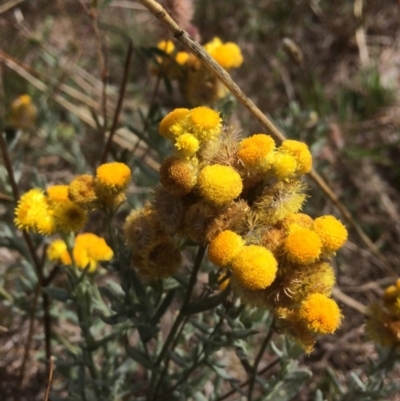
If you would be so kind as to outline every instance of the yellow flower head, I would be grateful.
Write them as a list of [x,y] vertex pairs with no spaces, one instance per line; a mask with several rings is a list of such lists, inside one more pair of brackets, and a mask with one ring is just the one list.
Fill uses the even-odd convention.
[[339,326],[341,321],[341,312],[336,302],[325,295],[317,293],[308,296],[302,303],[299,310],[299,317],[304,322],[308,329],[316,333],[325,334],[333,333]]
[[277,271],[277,262],[273,254],[268,250],[263,247],[255,245],[249,245],[241,248],[241,249],[232,262],[232,266],[233,274],[238,283],[251,290],[259,290],[270,286],[275,279]]
[[228,70],[232,68],[236,68],[240,67],[243,62],[243,57],[240,49],[238,45],[231,42],[226,43],[216,47],[210,51],[210,55],[224,68]]
[[321,241],[319,237],[315,232],[310,229],[306,228],[299,228],[289,234],[284,243],[284,249],[288,258],[292,261],[296,263],[303,264],[309,264],[315,262],[319,257],[321,253],[322,245]]
[[127,187],[131,179],[131,170],[126,164],[117,162],[109,162],[111,163],[106,163],[99,166],[96,171],[96,191],[101,193],[103,192],[111,194],[117,194],[123,192]]
[[222,45],[223,43],[220,38],[216,37],[215,36],[212,40],[203,46],[206,51],[211,54],[214,51]]
[[400,296],[400,292],[396,286],[394,285],[390,285],[392,286],[387,287],[384,292],[383,295],[383,299],[385,303],[390,304],[394,303],[399,296]]
[[160,181],[164,188],[172,195],[181,196],[188,194],[196,184],[197,178],[197,170],[191,162],[175,157],[170,157],[164,161],[160,168]]
[[176,54],[175,61],[180,65],[184,65],[188,61],[190,56],[189,53],[181,51]]
[[156,235],[156,220],[154,212],[148,205],[145,208],[132,210],[126,219],[123,227],[125,239],[129,247],[142,249],[147,248],[152,241],[154,236]]
[[281,153],[288,154],[294,157],[296,161],[297,165],[296,173],[300,175],[307,173],[311,170],[312,166],[312,156],[306,144],[295,140],[285,140],[281,145],[278,150]]
[[296,230],[297,228],[301,227],[308,228],[312,228],[313,224],[313,219],[308,215],[304,213],[292,213],[288,215],[287,215],[283,221],[282,222],[283,226],[287,232],[291,232]]
[[48,187],[46,190],[47,194],[47,198],[51,205],[53,203],[57,204],[57,203],[69,201],[68,192],[68,186],[66,185],[53,185],[55,186]]
[[167,41],[163,40],[159,42],[158,41],[157,48],[168,54],[170,54],[175,50],[175,46],[173,42],[169,40]]
[[71,264],[71,260],[70,256],[68,252],[66,243],[62,240],[61,239],[57,239],[52,242],[49,246],[47,250],[47,256],[50,261],[60,262],[67,265]]
[[198,151],[200,144],[198,140],[194,135],[187,133],[180,135],[176,140],[175,145],[180,155],[184,157],[189,157],[193,155]]
[[68,185],[56,185],[51,187],[47,188],[47,200],[57,227],[57,231],[64,232],[77,232],[81,230],[87,221],[87,215],[85,211],[69,199],[68,194]]
[[269,224],[276,223],[280,221],[290,214],[297,213],[301,208],[307,196],[301,191],[304,191],[304,187],[301,181],[296,180],[292,182],[277,181],[276,183],[266,187],[261,195],[255,200],[254,204],[255,208],[254,209],[258,217]]
[[186,119],[190,112],[190,110],[185,108],[177,108],[165,116],[161,121],[159,127],[159,134],[164,137],[171,140],[176,138],[185,133],[184,123]]
[[87,215],[86,211],[75,204],[69,200],[53,206],[52,209],[54,219],[57,227],[57,231],[66,233],[69,232],[79,232],[83,228],[87,221]]
[[320,238],[322,242],[323,246],[323,252],[331,253],[336,251],[343,246],[347,239],[348,234],[346,229],[344,225],[338,220],[333,216],[328,215],[326,216],[322,216],[316,219],[315,219],[313,228]]
[[260,171],[264,171],[269,168],[274,149],[275,149],[275,143],[271,136],[264,134],[256,134],[252,136],[241,141],[239,146],[238,155],[241,160],[246,168],[251,170]]
[[230,230],[225,230],[215,237],[210,243],[208,250],[208,256],[210,261],[214,264],[220,267],[226,267],[235,257],[243,246],[244,242],[241,236]]
[[276,177],[281,180],[292,177],[295,173],[297,168],[297,164],[296,160],[292,155],[288,154],[283,154],[279,152],[276,152],[273,158],[271,166],[273,170]]
[[35,188],[22,195],[15,210],[14,222],[17,227],[22,230],[34,231],[46,235],[50,235],[55,233],[57,229],[52,213],[49,207],[45,193],[41,189]]
[[22,129],[27,129],[31,128],[35,125],[37,114],[37,110],[31,99],[30,95],[22,95],[12,102],[10,109],[10,113],[9,117],[8,122],[12,127]]
[[205,200],[217,205],[223,205],[233,200],[241,194],[243,187],[242,181],[240,176],[231,166],[211,165],[203,168],[200,172],[198,178],[198,186],[200,194]]
[[99,261],[107,261],[112,259],[113,255],[113,251],[107,244],[104,239],[94,234],[90,233],[84,233],[76,236],[73,252],[74,259],[76,263],[79,268],[84,269],[89,265],[89,272],[94,272]]
[[191,110],[188,122],[188,127],[189,131],[201,141],[208,141],[213,139],[218,136],[221,132],[222,124],[221,125],[222,120],[219,116],[219,113],[207,107],[201,106]]
[[73,202],[82,208],[86,210],[94,209],[98,203],[98,199],[95,190],[95,181],[93,176],[86,174],[77,177],[69,184],[68,189],[68,195],[72,202]]

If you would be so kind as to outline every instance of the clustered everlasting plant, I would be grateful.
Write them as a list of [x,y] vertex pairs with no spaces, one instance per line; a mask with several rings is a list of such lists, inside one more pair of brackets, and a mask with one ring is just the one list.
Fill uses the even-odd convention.
[[307,352],[311,352],[317,334],[333,333],[340,324],[341,314],[338,305],[330,297],[335,278],[329,259],[347,240],[347,229],[334,216],[323,216],[314,220],[309,216],[300,212],[306,197],[301,177],[311,169],[312,157],[306,144],[293,140],[284,141],[278,148],[271,136],[260,133],[239,141],[230,127],[223,127],[219,113],[205,106],[192,109],[175,109],[160,122],[159,133],[174,144],[175,154],[164,161],[160,168],[160,185],[154,189],[154,199],[139,210],[132,211],[125,224],[125,237],[132,250],[132,257],[140,275],[153,280],[170,276],[181,267],[180,247],[187,240],[203,245],[209,244],[208,255],[210,261],[229,277],[234,290],[246,304],[271,310],[277,319],[277,327],[299,340]]
[[[1,231],[7,245],[24,256],[22,264],[31,279],[20,282],[26,297],[14,296],[22,305],[33,297],[32,308],[25,306],[31,317],[20,373],[20,382],[24,380],[24,369],[32,349],[35,318],[43,320],[44,346],[49,376],[45,399],[86,401],[117,400],[153,401],[176,400],[223,401],[238,392],[248,400],[285,401],[293,400],[312,373],[299,365],[299,355],[313,352],[319,336],[333,334],[341,325],[344,313],[332,297],[336,280],[332,259],[347,241],[348,233],[343,223],[331,214],[313,218],[303,211],[307,197],[304,176],[312,172],[313,157],[306,143],[291,139],[279,140],[264,132],[251,133],[245,127],[240,135],[216,105],[228,94],[228,88],[193,54],[181,50],[171,40],[162,40],[157,44],[152,72],[157,75],[157,90],[161,78],[177,82],[188,106],[169,111],[150,106],[141,141],[151,131],[169,153],[161,158],[158,173],[152,175],[150,196],[137,196],[138,183],[145,175],[125,151],[112,153],[116,161],[106,162],[119,119],[118,108],[100,163],[89,173],[77,175],[63,184],[47,185],[38,180],[20,197],[5,138],[1,132],[1,146],[11,185],[9,191],[16,201],[12,208],[15,232]],[[354,372],[346,395],[330,370],[335,389],[330,401],[365,401],[364,395],[382,395],[382,372],[394,366],[400,339],[400,279],[384,291],[381,302],[371,304],[367,309],[367,331],[376,343],[392,348],[383,352],[365,386]],[[239,45],[215,38],[201,47],[216,63],[228,72],[243,65],[243,57]],[[7,123],[12,129],[33,132],[39,113],[30,96],[22,95],[11,104]],[[97,121],[103,135],[107,130],[107,99],[104,99],[104,127]],[[0,286],[0,295],[12,306],[14,297]],[[262,337],[264,341],[253,359],[251,350],[259,347],[251,341]],[[262,369],[258,369],[267,348],[270,359]],[[89,168],[85,160],[75,171],[88,172]],[[324,396],[317,389],[314,400],[322,401]],[[121,89],[120,107],[125,94]]]

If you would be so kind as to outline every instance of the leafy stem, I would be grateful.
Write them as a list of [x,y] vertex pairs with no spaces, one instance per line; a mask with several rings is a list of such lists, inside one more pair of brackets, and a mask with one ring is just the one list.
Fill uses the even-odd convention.
[[265,338],[255,359],[255,361],[253,365],[251,375],[249,379],[248,400],[249,401],[253,400],[252,399],[253,392],[256,379],[257,375],[258,366],[269,343],[272,337],[274,330],[274,320],[272,320],[271,324],[270,324],[268,332]]
[[[179,329],[186,316],[186,309],[190,301],[194,287],[196,283],[197,279],[197,275],[201,265],[206,250],[206,246],[199,246],[187,288],[180,310],[170,331],[162,349],[155,363],[154,369],[156,369],[165,361],[168,351],[176,336],[179,331]],[[159,387],[157,384],[159,375],[154,370],[152,378],[149,389],[149,393],[148,400],[152,400],[155,393],[155,389]]]

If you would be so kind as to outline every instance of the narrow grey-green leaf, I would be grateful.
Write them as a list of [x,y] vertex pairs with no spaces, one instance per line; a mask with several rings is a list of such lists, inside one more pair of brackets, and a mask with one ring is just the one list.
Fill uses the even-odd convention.
[[42,291],[47,294],[52,298],[57,300],[61,302],[65,302],[70,299],[70,295],[67,290],[61,288],[53,287],[45,287],[41,289],[43,290]]

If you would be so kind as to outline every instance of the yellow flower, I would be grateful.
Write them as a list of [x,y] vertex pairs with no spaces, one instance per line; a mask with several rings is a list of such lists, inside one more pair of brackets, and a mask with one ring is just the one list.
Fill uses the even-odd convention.
[[299,316],[306,325],[308,329],[316,333],[325,334],[333,333],[339,326],[341,321],[341,312],[335,301],[322,294],[316,293],[308,296],[302,303],[299,310]]
[[254,205],[255,206],[254,210],[259,218],[269,224],[278,222],[287,216],[293,213],[297,213],[301,208],[306,198],[305,194],[301,193],[304,189],[302,182],[297,180],[291,182],[277,181],[276,183],[266,187],[261,195],[255,200]]
[[177,53],[175,58],[176,62],[180,65],[183,65],[188,61],[189,57],[190,57],[188,53],[182,51]]
[[293,176],[297,168],[297,163],[294,157],[289,154],[283,154],[279,152],[276,152],[273,158],[271,166],[277,178],[282,180]]
[[172,53],[175,49],[175,46],[173,42],[169,40],[167,41],[163,40],[159,42],[158,41],[157,48],[168,54]]
[[176,141],[175,146],[178,150],[180,155],[184,157],[189,157],[196,153],[198,150],[200,145],[198,139],[194,136],[192,134],[186,133],[177,138]]
[[240,67],[243,62],[243,57],[240,49],[238,45],[231,42],[226,43],[216,47],[210,51],[210,55],[224,68],[228,70],[232,68],[236,68]]
[[241,248],[241,249],[232,262],[232,266],[233,274],[238,283],[251,290],[259,290],[270,286],[275,279],[277,271],[277,262],[273,254],[268,250],[263,247],[255,245],[249,245]]
[[61,262],[66,265],[67,265],[71,264],[71,260],[70,256],[68,252],[66,243],[62,240],[61,239],[57,239],[52,242],[49,246],[47,250],[47,256],[50,261]]
[[48,187],[46,190],[48,198],[50,205],[53,201],[55,203],[64,202],[69,200],[68,193],[68,186],[66,185],[53,185],[55,186]]
[[242,237],[234,232],[229,230],[225,230],[215,237],[210,243],[208,250],[208,257],[211,262],[216,265],[220,267],[226,267],[234,258],[238,253],[244,244]]
[[189,114],[191,110],[184,108],[177,108],[165,116],[161,121],[159,127],[159,134],[164,137],[168,139],[172,139],[176,138],[185,133],[184,122]]
[[131,170],[126,164],[117,162],[109,162],[111,163],[106,163],[99,166],[96,171],[96,192],[99,193],[105,192],[111,194],[117,194],[123,192],[127,187],[131,179]]
[[170,157],[164,161],[160,168],[160,181],[164,188],[172,195],[181,196],[188,194],[196,184],[197,178],[197,170],[191,162],[174,157]]
[[241,141],[239,146],[238,155],[241,160],[246,168],[251,170],[260,171],[264,171],[270,167],[271,157],[273,156],[273,152],[275,148],[275,143],[273,139],[269,135],[263,134],[256,134],[252,136]]
[[94,272],[99,261],[106,261],[111,260],[113,256],[113,252],[104,239],[94,234],[90,233],[84,233],[78,235],[75,240],[75,244],[73,249],[73,253],[74,259],[76,263],[79,268],[84,269],[89,265],[89,272]]
[[301,227],[308,228],[312,228],[313,224],[313,220],[309,215],[302,213],[292,213],[288,215],[287,215],[283,221],[282,222],[284,228],[289,232],[295,231],[297,228]]
[[243,187],[242,181],[240,176],[231,166],[211,165],[203,168],[200,172],[198,178],[198,186],[200,194],[204,199],[217,205],[223,205],[233,200],[241,194]]
[[86,223],[87,219],[87,215],[85,211],[69,199],[68,194],[68,185],[56,185],[51,187],[47,188],[47,200],[55,222],[58,231],[63,232],[70,232],[68,231],[76,232],[80,231]]
[[25,129],[33,128],[36,122],[37,110],[31,99],[30,95],[22,95],[12,102],[10,109],[10,113],[8,121],[8,124],[14,128]]
[[189,119],[188,123],[188,127],[189,131],[201,141],[208,141],[213,139],[218,136],[221,132],[222,124],[221,125],[222,120],[219,116],[219,113],[207,107],[201,106],[191,110]]
[[86,174],[77,177],[69,184],[68,189],[68,195],[71,200],[76,204],[82,208],[86,210],[94,209],[98,204],[98,199],[95,190],[95,181],[93,176]]
[[223,44],[223,43],[220,38],[216,37],[215,36],[212,40],[203,46],[205,50],[209,53],[213,52],[215,50]]
[[400,296],[400,292],[395,285],[392,285],[388,287],[384,290],[383,297],[384,302],[390,304],[394,303],[399,296]]
[[44,235],[50,235],[56,232],[56,226],[50,209],[49,208],[46,196],[43,190],[37,188],[33,189],[22,195],[15,210],[14,224],[21,230],[28,230],[38,232]]
[[58,231],[66,233],[69,232],[79,232],[83,228],[87,221],[87,212],[69,200],[53,206],[52,210],[55,222],[56,222],[57,230]]
[[284,249],[288,258],[292,261],[296,263],[303,264],[309,264],[315,262],[319,257],[321,253],[322,244],[319,236],[315,232],[310,229],[300,227],[294,231],[289,234],[284,243]]
[[347,231],[344,225],[338,220],[334,216],[328,215],[326,216],[322,216],[316,219],[315,219],[313,228],[320,238],[322,242],[323,246],[323,252],[331,253],[336,251],[343,246],[347,239]]
[[285,153],[290,155],[294,157],[296,161],[297,165],[296,173],[300,175],[307,173],[311,170],[312,166],[312,156],[306,144],[295,140],[285,140],[279,148],[278,151],[281,153]]

